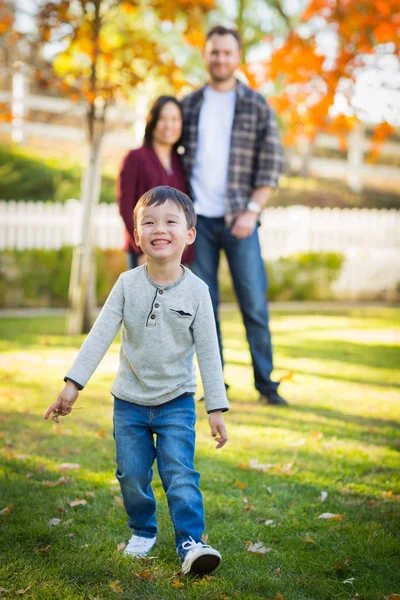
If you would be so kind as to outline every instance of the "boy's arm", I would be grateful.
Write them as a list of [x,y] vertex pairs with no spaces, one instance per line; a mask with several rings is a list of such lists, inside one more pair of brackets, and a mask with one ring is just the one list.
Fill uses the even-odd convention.
[[207,288],[201,288],[200,300],[196,315],[192,325],[195,347],[203,385],[206,409],[208,413],[213,413],[217,411],[226,412],[229,408],[229,404],[227,399],[219,350],[217,336],[215,321],[210,296]]
[[82,389],[86,384],[97,367],[113,341],[120,327],[123,317],[124,297],[123,284],[120,276],[113,288],[96,321],[85,340],[71,368],[65,376],[65,381],[70,380],[78,389]]

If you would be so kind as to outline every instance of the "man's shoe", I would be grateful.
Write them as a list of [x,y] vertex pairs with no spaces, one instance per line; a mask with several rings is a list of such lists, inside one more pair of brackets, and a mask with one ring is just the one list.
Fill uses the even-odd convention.
[[287,406],[288,402],[281,396],[276,392],[271,392],[268,394],[260,394],[260,396],[259,400],[261,404],[266,405],[274,405]]
[[215,570],[219,565],[221,561],[221,556],[219,552],[208,545],[201,542],[195,542],[191,537],[190,540],[182,544],[182,549],[187,552],[182,563],[182,573],[185,575],[191,574],[203,576]]
[[123,553],[124,555],[128,555],[134,557],[142,558],[146,557],[148,553],[154,545],[156,541],[156,537],[149,538],[138,536],[133,534],[126,547]]

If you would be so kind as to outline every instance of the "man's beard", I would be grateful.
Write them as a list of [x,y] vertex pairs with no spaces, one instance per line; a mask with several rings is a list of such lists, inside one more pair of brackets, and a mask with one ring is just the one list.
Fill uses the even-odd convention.
[[220,75],[216,74],[212,71],[210,71],[210,75],[212,80],[219,83],[222,83],[229,80],[233,77],[234,73],[234,71],[229,72],[224,75]]

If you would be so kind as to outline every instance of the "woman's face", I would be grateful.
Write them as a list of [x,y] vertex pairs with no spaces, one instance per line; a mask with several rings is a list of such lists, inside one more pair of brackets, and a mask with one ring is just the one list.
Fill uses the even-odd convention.
[[165,145],[174,145],[180,138],[182,131],[182,122],[180,110],[176,104],[172,102],[167,102],[163,107],[160,113],[159,118],[153,131],[153,142]]

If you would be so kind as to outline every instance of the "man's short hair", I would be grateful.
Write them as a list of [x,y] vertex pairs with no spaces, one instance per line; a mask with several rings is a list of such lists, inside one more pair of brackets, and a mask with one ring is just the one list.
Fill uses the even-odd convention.
[[184,193],[170,186],[158,186],[151,189],[142,195],[138,201],[134,209],[134,223],[136,223],[138,211],[141,207],[155,205],[161,205],[168,201],[172,202],[183,210],[186,220],[188,229],[196,226],[197,218],[192,200]]
[[225,35],[229,35],[233,36],[236,40],[240,49],[242,46],[241,37],[237,29],[232,28],[228,28],[221,25],[216,25],[209,30],[206,36],[206,42],[214,35],[224,36]]

